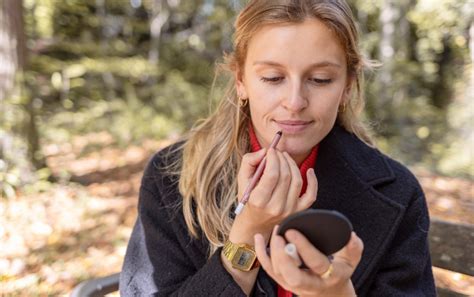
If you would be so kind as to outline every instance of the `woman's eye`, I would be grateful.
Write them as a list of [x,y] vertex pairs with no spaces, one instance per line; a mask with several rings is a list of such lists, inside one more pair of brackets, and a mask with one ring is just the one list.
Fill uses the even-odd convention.
[[[283,77],[261,77],[261,81],[271,83],[277,83],[283,80],[285,78]],[[325,79],[311,78],[310,81],[316,84],[322,85],[324,84],[328,84],[332,82],[332,79]]]
[[282,80],[284,78],[282,77],[261,77],[261,81],[265,82],[276,83]]
[[309,79],[313,82],[317,84],[328,84],[332,82],[332,79],[325,79],[311,78],[313,79]]

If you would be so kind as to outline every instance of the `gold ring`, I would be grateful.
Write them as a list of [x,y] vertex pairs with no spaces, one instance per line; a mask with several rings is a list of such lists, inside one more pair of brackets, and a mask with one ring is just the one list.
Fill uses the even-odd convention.
[[329,267],[330,268],[328,268],[326,272],[325,272],[321,275],[319,276],[323,279],[326,279],[330,277],[333,270],[333,265],[331,261]]

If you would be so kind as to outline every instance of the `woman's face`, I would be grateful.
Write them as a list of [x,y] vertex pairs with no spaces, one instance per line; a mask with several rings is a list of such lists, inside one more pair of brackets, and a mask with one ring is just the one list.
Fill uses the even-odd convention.
[[298,164],[302,162],[314,146],[318,143],[329,133],[335,122],[339,107],[345,99],[350,85],[348,80],[345,53],[335,34],[328,29],[323,23],[315,19],[307,19],[304,23],[275,26],[265,26],[256,33],[250,41],[242,76],[237,75],[237,90],[241,97],[248,98],[252,122],[258,139],[262,146],[268,147],[277,131],[283,131],[283,136],[278,146],[279,150],[288,152]]

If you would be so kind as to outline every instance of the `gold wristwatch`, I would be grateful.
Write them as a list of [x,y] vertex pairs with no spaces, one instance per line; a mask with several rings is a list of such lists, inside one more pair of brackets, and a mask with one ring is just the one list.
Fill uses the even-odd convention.
[[228,239],[224,246],[223,251],[225,258],[231,262],[233,268],[243,271],[249,271],[255,268],[261,266],[257,259],[255,251],[253,247],[249,245],[245,244],[236,244],[231,242]]

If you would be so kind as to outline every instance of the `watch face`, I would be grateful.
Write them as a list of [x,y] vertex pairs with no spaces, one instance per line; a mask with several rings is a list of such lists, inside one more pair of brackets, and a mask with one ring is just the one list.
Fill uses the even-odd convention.
[[235,255],[233,262],[234,266],[245,270],[250,270],[254,261],[255,261],[256,256],[254,252],[244,248],[239,248]]
[[245,263],[248,263],[252,256],[251,254],[247,252],[243,252],[240,256],[238,260],[238,265],[243,266],[247,264]]

